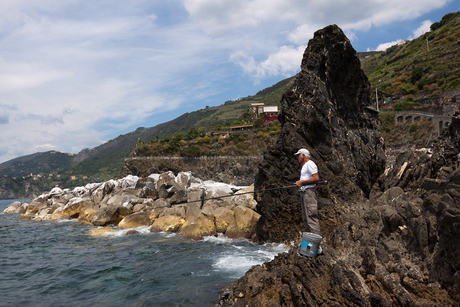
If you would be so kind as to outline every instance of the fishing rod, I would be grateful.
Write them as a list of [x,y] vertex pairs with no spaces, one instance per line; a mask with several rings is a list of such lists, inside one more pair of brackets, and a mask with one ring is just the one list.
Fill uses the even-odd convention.
[[[200,202],[210,200],[223,198],[227,197],[238,196],[247,194],[251,194],[261,192],[277,190],[298,187],[295,185],[288,185],[290,186],[285,186],[281,187],[271,188],[260,190],[242,193],[235,194],[231,194],[222,196],[215,197],[203,199],[193,201],[189,201],[172,204],[167,206],[155,207],[155,209],[160,208],[170,207],[174,205],[179,205],[197,202]],[[328,182],[326,181],[318,181],[320,182],[316,182],[316,184],[323,184]]]

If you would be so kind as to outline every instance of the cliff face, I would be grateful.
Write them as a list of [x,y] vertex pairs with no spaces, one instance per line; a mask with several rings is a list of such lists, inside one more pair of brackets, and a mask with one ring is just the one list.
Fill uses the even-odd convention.
[[[294,154],[300,148],[306,148],[311,152],[313,161],[318,165],[320,179],[329,181],[328,185],[319,187],[320,204],[330,204],[340,201],[355,201],[369,196],[373,184],[384,170],[384,153],[378,130],[378,113],[373,107],[370,95],[370,85],[361,67],[355,51],[341,29],[334,25],[316,32],[305,51],[299,73],[292,88],[285,93],[281,101],[282,107],[279,119],[282,124],[281,133],[277,140],[266,152],[256,177],[255,190],[291,185],[299,178],[300,166]],[[293,189],[270,191],[257,195],[261,217],[257,226],[257,234],[260,242],[277,242],[290,241],[297,237],[303,228],[301,219],[298,193]]]

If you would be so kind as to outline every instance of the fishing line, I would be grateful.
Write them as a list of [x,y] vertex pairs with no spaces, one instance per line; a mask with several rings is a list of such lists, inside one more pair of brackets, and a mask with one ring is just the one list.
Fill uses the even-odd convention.
[[[295,185],[288,185],[290,186],[285,186],[281,187],[271,188],[260,190],[235,194],[231,194],[222,196],[215,197],[203,199],[193,201],[189,201],[172,204],[167,206],[156,207],[153,209],[170,207],[174,205],[181,205],[190,203],[199,202],[210,200],[223,198],[227,197],[238,196],[247,194],[251,194],[261,192],[277,190],[298,187]],[[322,184],[327,183],[327,181],[320,181],[315,184]]]

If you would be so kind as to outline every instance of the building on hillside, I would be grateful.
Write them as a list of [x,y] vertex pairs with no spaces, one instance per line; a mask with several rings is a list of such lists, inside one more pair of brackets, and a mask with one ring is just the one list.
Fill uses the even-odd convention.
[[249,111],[249,113],[255,115],[254,117],[258,116],[264,112],[264,103],[251,103],[251,107]]
[[230,132],[234,132],[247,131],[252,131],[253,127],[253,126],[251,123],[250,125],[246,125],[232,126],[230,128]]
[[263,111],[263,112],[267,117],[271,117],[278,116],[279,113],[278,108],[277,106],[264,106]]
[[263,113],[265,116],[265,121],[271,121],[277,119],[277,117],[279,113],[278,107],[276,106],[265,106],[264,103],[251,103],[251,107],[249,111],[249,113],[253,115],[254,118],[257,117],[261,116]]

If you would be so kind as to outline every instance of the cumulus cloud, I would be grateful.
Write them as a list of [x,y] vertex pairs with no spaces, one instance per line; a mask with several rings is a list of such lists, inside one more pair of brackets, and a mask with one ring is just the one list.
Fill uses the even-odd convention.
[[427,32],[430,32],[431,29],[430,28],[432,24],[433,23],[429,20],[426,20],[421,23],[420,27],[415,30],[412,35],[407,38],[410,40],[411,40],[419,37]]
[[404,41],[400,39],[398,39],[396,40],[391,42],[383,43],[377,46],[377,48],[375,50],[367,49],[367,51],[384,51],[390,47],[400,43]]
[[240,51],[233,53],[230,58],[234,63],[242,67],[245,72],[258,78],[263,78],[268,75],[276,75],[291,76],[299,71],[301,59],[306,46],[300,46],[296,48],[292,46],[282,46],[278,52],[272,54],[265,60],[259,63],[256,63],[255,59]]

